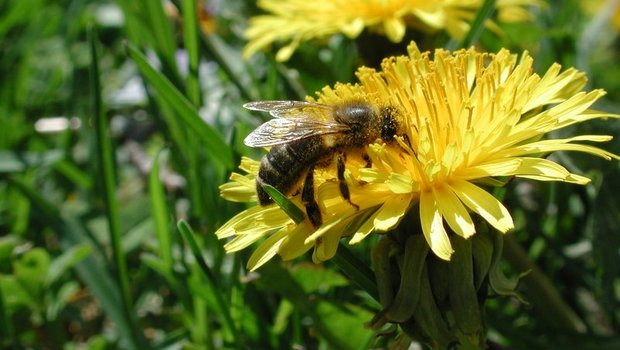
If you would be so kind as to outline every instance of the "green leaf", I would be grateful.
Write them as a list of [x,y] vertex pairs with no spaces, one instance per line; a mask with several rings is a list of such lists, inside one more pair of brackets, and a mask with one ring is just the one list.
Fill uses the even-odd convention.
[[301,264],[297,265],[290,270],[292,276],[299,281],[302,287],[306,293],[325,292],[332,288],[345,286],[349,284],[349,281],[344,276],[339,273],[326,268],[321,265],[306,263],[308,264]]
[[9,272],[11,269],[10,263],[11,261],[14,249],[20,244],[20,240],[14,235],[8,235],[6,236],[0,237],[0,272]]
[[32,297],[37,302],[42,302],[45,280],[50,264],[50,255],[42,248],[34,248],[26,253],[14,263],[14,273],[16,278],[25,288],[25,289]]
[[2,311],[5,315],[5,323],[8,324],[11,319],[12,314],[18,309],[22,307],[27,307],[34,311],[37,307],[37,302],[23,284],[13,275],[0,275],[0,288],[3,298],[4,309]]
[[334,302],[325,300],[316,295],[310,298],[302,286],[302,282],[297,279],[287,270],[283,269],[277,264],[271,262],[261,267],[261,275],[258,281],[262,288],[281,295],[295,305],[302,313],[311,318],[313,327],[329,344],[328,348],[341,349],[360,349],[367,348],[373,332],[362,325],[373,317],[371,313],[364,309],[350,304]]
[[[6,300],[9,296],[5,297],[7,289],[6,286],[8,278],[14,280],[13,276],[7,278],[7,277],[0,274],[0,339],[8,339],[6,340],[13,338],[14,333],[13,324],[10,320],[12,320],[12,316],[7,304]],[[0,340],[0,347],[5,344]],[[14,297],[14,294],[11,294],[11,297]]]
[[373,336],[373,331],[363,326],[373,315],[368,310],[354,304],[338,302],[330,300],[320,300],[316,306],[316,316],[328,327],[330,332],[333,337],[330,342],[333,348],[346,349],[367,349]]
[[294,304],[289,301],[285,299],[280,302],[278,308],[273,325],[272,331],[277,335],[283,334],[286,329],[289,325],[289,319],[295,310]]
[[[96,259],[92,255],[76,265],[79,277],[102,306],[102,309],[114,324],[118,327],[121,337],[125,340],[134,348],[143,348],[148,349],[144,343],[137,343],[130,331],[133,318],[128,318],[123,309],[119,291],[107,269],[103,264],[104,259]],[[37,214],[43,218],[60,239],[61,247],[66,250],[75,245],[86,243],[93,244],[85,229],[79,222],[61,216],[57,207],[45,199],[37,192],[16,179],[9,179],[9,184],[21,192],[32,204],[38,210]]]
[[47,300],[46,319],[48,321],[56,321],[60,313],[82,288],[79,283],[75,280],[71,280],[60,287],[55,295]]

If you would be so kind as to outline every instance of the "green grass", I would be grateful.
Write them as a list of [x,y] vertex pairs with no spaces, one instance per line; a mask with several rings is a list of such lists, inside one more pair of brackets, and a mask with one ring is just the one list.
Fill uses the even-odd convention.
[[[253,248],[227,255],[213,232],[245,206],[220,199],[218,188],[236,168],[242,155],[258,159],[263,151],[244,147],[242,139],[263,120],[240,107],[247,101],[265,99],[300,99],[326,85],[354,80],[354,70],[362,64],[372,65],[387,53],[366,54],[382,38],[366,34],[355,40],[342,37],[303,44],[288,63],[274,62],[275,50],[255,55],[248,62],[240,59],[244,41],[240,34],[251,16],[259,13],[253,2],[222,1],[209,8],[218,27],[212,34],[201,31],[195,0],[171,1],[179,15],[172,16],[160,1],[8,0],[0,4],[0,348],[125,349],[290,349],[298,345],[308,349],[365,349],[372,343],[381,346],[387,337],[374,338],[373,331],[365,326],[381,308],[376,297],[386,291],[377,288],[369,261],[373,242],[341,247],[334,261],[314,266],[309,255],[291,262],[281,262],[278,256],[254,273],[245,269]],[[620,223],[620,180],[618,163],[570,154],[555,155],[570,170],[594,179],[588,187],[511,180],[505,188],[505,202],[513,214],[518,228],[504,244],[505,257],[487,256],[493,289],[506,295],[519,273],[531,270],[521,281],[519,293],[528,304],[513,298],[491,299],[484,313],[493,342],[515,349],[616,349],[620,347],[619,279]],[[464,47],[475,46],[492,51],[501,47],[530,52],[540,73],[554,61],[588,72],[589,88],[605,88],[609,95],[596,108],[620,113],[620,43],[617,32],[605,25],[597,27],[576,1],[553,2],[534,12],[534,23],[502,25],[502,36],[482,26],[484,18],[493,18],[495,1],[486,0],[465,40],[455,41],[440,33],[422,40],[421,46]],[[53,117],[76,118],[81,126],[48,133],[36,129],[38,120]],[[579,127],[579,133],[620,135],[619,123],[592,122]],[[390,46],[390,54],[405,54],[405,43]],[[598,44],[585,43],[582,35],[587,27],[589,36],[601,39]],[[610,151],[620,153],[618,140],[604,146]],[[452,298],[458,299],[475,291],[454,291]],[[465,306],[458,317],[473,317]],[[282,206],[293,205],[282,197]],[[418,285],[421,294],[430,289]],[[467,249],[486,249],[475,244]]]

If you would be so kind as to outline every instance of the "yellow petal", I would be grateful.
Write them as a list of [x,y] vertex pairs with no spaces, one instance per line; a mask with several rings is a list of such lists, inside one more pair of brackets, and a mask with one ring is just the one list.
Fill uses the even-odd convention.
[[295,38],[292,42],[278,50],[278,51],[276,55],[276,60],[279,62],[284,62],[288,60],[292,55],[296,49],[299,45],[299,38]]
[[400,221],[408,209],[411,202],[411,195],[398,195],[388,199],[382,207],[378,211],[373,221],[373,224],[376,230],[384,232],[394,228]]
[[255,242],[261,238],[269,232],[267,231],[263,231],[257,232],[251,234],[239,235],[225,244],[224,248],[226,252],[233,252],[241,250],[247,247]]
[[314,263],[320,263],[333,258],[337,251],[339,243],[341,237],[339,233],[333,231],[328,234],[323,236],[320,240],[315,243],[315,247],[312,258]]
[[278,254],[286,261],[299,257],[310,249],[314,244],[314,242],[305,243],[305,240],[314,229],[310,223],[306,220],[295,227],[288,235],[281,245]]
[[374,224],[374,220],[377,214],[376,210],[357,230],[351,239],[350,238],[349,244],[356,244],[360,242],[364,239],[371,233],[373,232],[375,228]]
[[255,250],[251,256],[248,261],[247,266],[250,271],[254,271],[267,262],[275,256],[282,242],[286,237],[290,230],[288,227],[280,230],[271,236],[267,239]]
[[[292,222],[292,220],[281,208],[274,204],[272,204],[264,207],[258,206],[259,210],[253,211],[247,217],[243,218],[233,226],[236,235],[250,234],[262,230],[271,230],[280,228]],[[250,212],[251,208],[245,211]]]
[[468,212],[461,202],[451,189],[446,186],[442,186],[434,190],[436,201],[442,215],[452,230],[456,233],[465,238],[472,236],[476,232],[474,224]]
[[[521,157],[522,162],[520,167],[512,174],[519,177],[537,178],[536,179],[548,181],[554,181],[573,182],[578,181],[575,183],[583,184],[582,180],[587,178],[572,174],[564,167],[550,160],[543,158],[529,158]],[[590,181],[588,179],[585,183]]]
[[453,250],[446,231],[443,225],[443,221],[434,197],[431,192],[426,191],[421,193],[420,200],[420,219],[423,233],[432,251],[440,258],[444,260],[450,260]]
[[394,193],[401,194],[412,193],[418,187],[414,185],[413,179],[410,176],[402,174],[396,173],[391,173],[388,178],[386,182],[390,191]]
[[619,160],[620,160],[619,156],[612,153],[593,146],[587,145],[568,143],[569,142],[581,140],[585,139],[585,140],[593,142],[605,142],[611,140],[612,136],[594,135],[587,135],[591,137],[582,137],[567,139],[561,139],[548,140],[522,145],[508,149],[500,154],[512,157],[540,153],[546,153],[558,151],[576,151],[591,154],[609,160],[613,158]]
[[234,227],[247,221],[255,221],[257,217],[262,216],[264,211],[274,207],[268,207],[255,206],[243,211],[232,218],[225,224],[218,229],[215,233],[218,238],[221,239],[236,235],[238,233]]
[[392,18],[384,21],[384,28],[386,35],[391,42],[397,43],[401,41],[405,33],[406,29],[404,21],[400,18]]
[[220,191],[220,195],[224,198],[230,201],[237,202],[249,202],[257,200],[256,194],[255,183],[255,179],[235,173],[232,173],[230,177],[230,182],[223,184],[219,187]]
[[466,173],[462,176],[466,179],[471,179],[482,178],[492,176],[506,176],[513,175],[519,168],[521,164],[522,160],[519,158],[511,158],[507,159],[499,159],[490,161],[480,164],[473,166],[468,167]]
[[509,212],[498,200],[487,192],[467,181],[456,181],[451,184],[454,191],[462,202],[473,211],[477,213],[498,230],[504,233],[515,227]]
[[361,33],[364,28],[364,21],[360,18],[356,18],[356,19],[348,23],[341,27],[341,31],[349,38],[355,38]]
[[245,156],[243,156],[240,163],[239,168],[249,174],[253,174],[254,175],[258,173],[260,166],[260,162]]

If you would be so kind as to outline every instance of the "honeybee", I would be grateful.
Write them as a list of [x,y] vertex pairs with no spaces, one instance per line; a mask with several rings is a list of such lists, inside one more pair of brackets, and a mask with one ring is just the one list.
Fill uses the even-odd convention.
[[398,126],[395,107],[378,107],[366,102],[357,100],[334,105],[327,105],[313,102],[278,100],[250,102],[242,106],[250,110],[267,112],[274,118],[261,125],[245,138],[244,143],[251,147],[272,147],[262,159],[256,181],[256,189],[260,206],[274,202],[263,188],[264,183],[270,185],[287,196],[306,173],[301,195],[308,219],[315,228],[322,224],[321,212],[314,196],[314,168],[329,163],[337,153],[337,174],[342,197],[354,206],[350,199],[349,189],[344,179],[345,163],[345,151],[355,149],[360,149],[380,138],[387,142],[392,141],[397,133]]

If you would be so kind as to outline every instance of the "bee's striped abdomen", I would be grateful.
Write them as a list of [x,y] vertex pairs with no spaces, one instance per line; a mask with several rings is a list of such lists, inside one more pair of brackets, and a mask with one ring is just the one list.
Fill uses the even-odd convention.
[[262,158],[261,163],[256,181],[256,187],[259,203],[262,205],[270,204],[272,200],[262,187],[265,183],[272,186],[282,193],[288,194],[291,189],[298,181],[304,171],[319,159],[325,156],[327,150],[323,145],[323,141],[319,138],[308,138],[297,141],[273,146],[267,155]]

